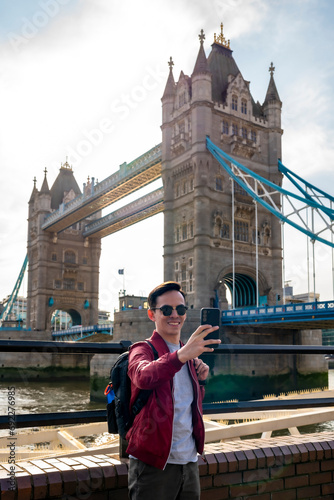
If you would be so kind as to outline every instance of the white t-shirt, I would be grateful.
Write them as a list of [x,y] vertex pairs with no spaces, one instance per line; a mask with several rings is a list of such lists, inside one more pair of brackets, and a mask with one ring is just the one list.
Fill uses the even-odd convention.
[[[192,404],[194,397],[194,391],[187,363],[185,363],[181,369],[175,374],[173,379],[174,391],[173,395],[174,405],[174,414],[172,444],[171,449],[167,463],[178,464],[185,464],[189,462],[197,462],[197,453],[195,441],[193,436],[192,413]],[[166,343],[171,353],[178,350],[181,346],[167,342]]]

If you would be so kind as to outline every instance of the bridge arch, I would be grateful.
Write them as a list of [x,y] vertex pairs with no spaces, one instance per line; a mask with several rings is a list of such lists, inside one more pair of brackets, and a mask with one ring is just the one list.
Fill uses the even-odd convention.
[[47,327],[49,331],[53,328],[52,324],[54,319],[53,317],[57,312],[62,313],[67,313],[70,317],[72,322],[71,326],[75,326],[82,325],[83,323],[83,319],[82,312],[79,311],[78,308],[72,307],[64,307],[64,305],[62,305],[58,304],[50,310],[47,320]]
[[[237,266],[233,274],[233,270],[231,266],[227,266],[226,268],[222,269],[218,276],[216,286],[219,303],[219,307],[223,309],[228,307],[226,295],[226,288],[233,296],[233,277],[234,279],[235,303],[235,308],[249,307],[257,305],[257,291],[256,274],[253,268],[242,266]],[[263,274],[259,272],[258,277],[258,283],[259,303],[267,303],[270,289]]]

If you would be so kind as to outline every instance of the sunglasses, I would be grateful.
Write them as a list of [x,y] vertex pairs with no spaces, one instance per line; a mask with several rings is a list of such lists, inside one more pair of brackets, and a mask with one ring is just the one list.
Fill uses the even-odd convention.
[[171,315],[173,310],[176,310],[178,315],[182,316],[185,315],[186,312],[188,308],[187,306],[180,304],[182,305],[178,305],[175,307],[168,305],[164,305],[159,308],[152,308],[152,310],[160,310],[163,314],[165,316],[169,316]]

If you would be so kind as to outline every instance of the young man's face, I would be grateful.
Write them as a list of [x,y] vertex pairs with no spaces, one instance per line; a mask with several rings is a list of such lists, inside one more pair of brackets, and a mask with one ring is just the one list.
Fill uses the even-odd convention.
[[173,310],[170,316],[164,316],[161,310],[158,309],[162,306],[167,305],[174,307],[186,304],[183,295],[179,292],[175,290],[170,291],[166,292],[157,298],[157,302],[154,310],[148,310],[148,314],[150,319],[155,322],[157,331],[161,336],[165,340],[172,343],[178,344],[180,339],[181,330],[187,315],[185,314],[181,316],[177,312],[175,308]]

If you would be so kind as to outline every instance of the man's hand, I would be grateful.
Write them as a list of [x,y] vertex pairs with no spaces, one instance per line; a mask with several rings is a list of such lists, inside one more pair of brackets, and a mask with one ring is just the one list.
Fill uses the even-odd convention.
[[205,352],[212,352],[214,349],[210,347],[210,344],[214,344],[221,343],[221,339],[204,339],[208,334],[219,329],[218,326],[213,327],[210,325],[200,325],[196,330],[191,336],[186,344],[177,351],[178,357],[181,362],[184,363],[189,360],[196,358]]
[[203,381],[206,380],[207,377],[209,372],[209,366],[200,359],[198,358],[194,358],[193,362],[196,370],[198,379],[199,381]]

